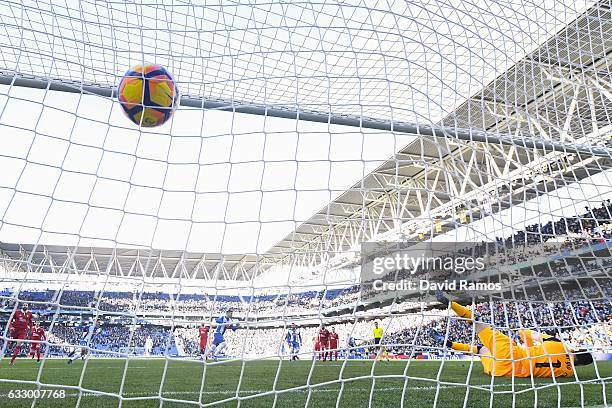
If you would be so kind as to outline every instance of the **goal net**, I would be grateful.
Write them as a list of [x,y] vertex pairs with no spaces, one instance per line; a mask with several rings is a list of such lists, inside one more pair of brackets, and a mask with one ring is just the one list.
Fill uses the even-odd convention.
[[[26,1],[0,1],[0,398],[16,406],[291,406],[585,407],[610,405],[612,370],[611,320],[612,164],[611,2],[586,0],[475,2],[451,1],[194,2],[172,1]],[[140,86],[136,102],[130,101],[129,86]]]

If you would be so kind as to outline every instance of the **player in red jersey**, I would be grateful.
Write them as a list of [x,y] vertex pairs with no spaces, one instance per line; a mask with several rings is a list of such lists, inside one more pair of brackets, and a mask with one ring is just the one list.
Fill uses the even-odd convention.
[[335,356],[335,359],[337,362],[338,358],[338,349],[339,337],[338,333],[335,332],[335,327],[331,327],[331,332],[329,336],[329,350],[330,348],[329,355],[330,361],[332,360],[332,356],[336,355]]
[[[328,356],[329,344],[329,341],[330,333],[326,327],[322,325],[320,330],[319,331],[319,336],[320,346],[323,358],[323,361],[327,361],[326,360]],[[331,355],[330,358],[331,360]]]
[[[35,323],[31,331],[30,336],[30,340],[42,342],[46,341],[46,336],[44,328],[37,323]],[[41,351],[43,343],[36,343],[32,342],[30,346],[30,350],[31,358],[37,357],[37,362],[40,362]]]
[[208,342],[210,327],[208,326],[204,326],[204,325],[198,329],[199,338],[200,344],[199,343],[201,358],[205,360],[208,356],[209,351]]
[[314,352],[313,359],[321,359],[321,355],[320,353],[321,349],[321,345],[320,340],[318,335],[317,334],[314,338],[313,336],[314,348]]
[[[9,321],[9,327],[13,339],[18,340],[24,340],[28,338],[28,331],[32,331],[32,314],[29,310],[28,304],[24,303],[21,310],[15,311]],[[13,365],[15,359],[19,353],[22,342],[17,340],[9,365]]]

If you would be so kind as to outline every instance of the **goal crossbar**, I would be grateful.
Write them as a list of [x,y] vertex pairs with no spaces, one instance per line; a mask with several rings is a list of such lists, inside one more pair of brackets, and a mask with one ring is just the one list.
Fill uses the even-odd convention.
[[[416,123],[388,121],[350,115],[337,115],[332,112],[328,113],[301,110],[287,107],[256,105],[241,102],[218,99],[208,99],[191,95],[182,95],[180,99],[181,106],[204,109],[239,113],[337,125],[431,137],[444,137],[457,139],[470,142],[479,142],[499,144],[528,149],[537,149],[549,152],[558,152],[578,154],[608,158],[612,158],[612,150],[603,146],[580,145],[564,143],[557,141],[515,136],[489,132],[480,130]],[[31,76],[27,77],[19,74],[13,74],[0,71],[0,85],[4,85],[73,93],[83,93],[110,98],[117,97],[117,87],[92,84],[87,85],[73,81],[43,79]]]

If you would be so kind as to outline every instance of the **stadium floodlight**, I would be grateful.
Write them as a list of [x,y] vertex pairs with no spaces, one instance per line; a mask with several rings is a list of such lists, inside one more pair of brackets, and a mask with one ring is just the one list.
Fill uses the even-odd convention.
[[[610,280],[612,232],[612,74],[610,66],[612,15],[610,0],[546,0],[542,2],[378,1],[125,2],[80,0],[0,2],[0,395],[43,406],[49,397],[74,406],[159,405],[234,406],[607,406],[609,402],[612,309]],[[16,358],[29,347],[40,362]],[[9,363],[23,367],[19,372],[3,369]]]

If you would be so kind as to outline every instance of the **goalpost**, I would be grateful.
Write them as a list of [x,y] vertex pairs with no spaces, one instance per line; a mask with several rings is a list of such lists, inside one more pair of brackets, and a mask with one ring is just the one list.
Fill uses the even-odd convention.
[[[45,403],[41,390],[65,390],[75,405],[149,403],[153,406],[176,402],[194,405],[410,406],[415,404],[439,406],[604,406],[609,403],[611,339],[610,248],[612,241],[612,77],[610,66],[612,18],[610,1],[404,2],[265,2],[235,3],[69,1],[0,2],[0,270],[1,366],[7,364],[17,343],[9,322],[26,302],[47,332],[44,361],[26,374],[0,374],[0,395],[19,389],[36,389],[32,403]],[[475,324],[455,314],[434,295],[437,288],[447,289],[451,298],[469,307],[478,319],[520,345],[519,330],[528,329],[556,336],[571,354],[578,349],[594,355],[594,365],[574,370],[569,378],[482,377],[481,356],[452,350],[451,342],[482,347]],[[180,107],[167,123],[155,128],[138,127],[123,116],[118,97],[120,79],[131,66],[158,63],[171,73],[180,92]],[[209,342],[230,308],[234,324],[225,335],[227,360],[200,361],[198,327],[210,326]],[[315,349],[323,326],[333,327],[339,335],[339,363],[324,365],[325,348]],[[76,378],[50,375],[64,349],[87,349],[83,363],[69,366]],[[160,356],[155,383],[138,387],[141,355]],[[116,358],[107,386],[90,380],[98,357]],[[79,343],[80,327],[101,321],[101,338]],[[302,336],[299,353],[285,340],[294,323]],[[374,320],[383,328],[382,347],[375,342]],[[464,264],[469,257],[482,259],[483,267]],[[234,377],[226,382],[214,382],[227,371]],[[396,360],[387,367],[382,354]]]

